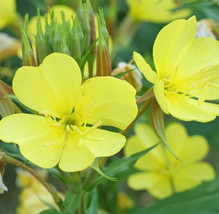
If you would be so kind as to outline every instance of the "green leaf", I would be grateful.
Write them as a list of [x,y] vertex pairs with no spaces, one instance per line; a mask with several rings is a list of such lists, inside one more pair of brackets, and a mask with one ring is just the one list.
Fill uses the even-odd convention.
[[113,77],[119,78],[123,76],[128,73],[129,73],[134,70],[136,69],[132,69],[127,71],[126,71],[116,75]]
[[177,11],[187,9],[199,9],[199,10],[203,8],[211,7],[211,6],[215,5],[215,2],[211,1],[202,0],[198,1],[195,1],[187,3],[175,8],[171,9],[171,11]]
[[166,138],[165,129],[164,121],[163,116],[163,112],[156,100],[155,99],[152,105],[151,112],[151,122],[154,130],[157,136],[161,139],[161,143],[163,143],[163,144],[168,150],[177,160],[181,161],[175,154],[171,147],[170,146]]
[[159,201],[156,203],[148,207],[144,208],[142,208],[138,211],[134,210],[133,214],[173,214],[177,213],[178,214],[214,214],[219,213],[219,177],[217,177],[214,181],[206,183],[198,187],[188,191],[181,193],[176,194],[166,199]]
[[16,96],[11,94],[4,96],[7,97],[14,101],[16,103],[23,109],[27,112],[29,113],[33,113],[33,110],[26,106],[18,100]]
[[81,197],[81,191],[74,191],[76,192],[67,191],[65,200],[63,204],[63,209],[62,214],[70,214],[74,213],[74,212],[78,207],[80,203]]
[[97,172],[99,174],[105,178],[112,181],[117,181],[117,179],[113,177],[107,176],[104,172],[103,173],[99,167],[98,161],[96,160],[95,160],[91,167],[91,168]]
[[94,214],[98,213],[98,198],[96,188],[95,190],[91,192],[92,196],[90,206],[89,204],[87,211],[86,209],[85,214]]
[[61,214],[55,209],[47,209],[49,210],[45,210],[39,213],[40,214]]
[[[122,174],[124,174],[128,171],[129,171],[139,158],[146,154],[158,145],[158,144],[155,145],[145,150],[132,155],[128,157],[124,157],[111,163],[108,167],[103,170],[105,174],[106,174],[117,177],[118,176]],[[104,181],[104,177],[100,176],[99,176],[92,182],[90,186],[93,187],[99,184]],[[89,188],[88,186],[87,188]]]

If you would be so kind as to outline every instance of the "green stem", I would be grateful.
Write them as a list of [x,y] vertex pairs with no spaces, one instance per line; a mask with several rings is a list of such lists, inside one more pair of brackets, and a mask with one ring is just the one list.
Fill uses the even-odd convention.
[[58,204],[61,202],[61,198],[58,195],[54,188],[48,183],[43,179],[45,178],[43,178],[32,169],[23,163],[7,155],[6,154],[7,163],[11,164],[17,167],[19,167],[25,170],[31,174],[33,176],[46,188],[53,198],[56,203]]
[[120,46],[127,47],[130,43],[136,32],[140,24],[138,21],[137,21],[128,13],[124,19],[123,20],[118,29],[119,29],[115,37],[116,38],[115,43],[115,44]]

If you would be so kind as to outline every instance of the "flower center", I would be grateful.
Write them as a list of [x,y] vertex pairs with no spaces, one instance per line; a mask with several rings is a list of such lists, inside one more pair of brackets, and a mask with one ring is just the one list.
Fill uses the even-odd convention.
[[181,78],[176,79],[176,75],[172,76],[171,78],[167,78],[163,79],[164,83],[165,93],[171,95],[178,95],[195,98],[202,102],[205,101],[206,97],[206,91],[207,87],[214,87],[219,88],[219,84],[217,84],[213,82],[219,78],[219,77],[217,73],[217,69],[213,67],[208,67],[190,76],[183,79]]

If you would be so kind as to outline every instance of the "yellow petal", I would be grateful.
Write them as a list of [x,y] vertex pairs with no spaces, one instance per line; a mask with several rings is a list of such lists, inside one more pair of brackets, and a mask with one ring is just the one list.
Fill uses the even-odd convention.
[[177,69],[179,63],[192,44],[194,37],[196,26],[196,21],[195,17],[193,17],[188,20],[177,20],[172,22],[163,28],[159,33],[155,41],[153,52],[154,60],[157,72],[160,79],[166,78],[167,77],[174,73]]
[[[207,38],[200,38],[194,39],[194,40],[190,48],[185,55],[181,61],[178,66],[178,70],[179,78],[183,78],[191,76],[196,73],[200,71],[204,68],[218,64],[219,46],[219,41],[209,37],[205,37]],[[218,67],[217,70],[218,72]]]
[[124,129],[133,121],[137,114],[137,107],[135,98],[136,90],[128,83],[126,81],[111,77],[95,77],[85,81],[82,85],[78,101],[75,108],[75,112],[85,119],[83,120],[93,125],[101,121],[103,125],[113,126],[122,129]]
[[170,114],[169,113],[167,105],[167,101],[165,96],[164,87],[164,82],[161,80],[157,79],[154,85],[154,91],[155,97],[159,105],[166,114]]
[[129,137],[126,143],[124,150],[125,156],[130,156],[141,151],[145,150],[146,148],[144,144],[142,144],[142,143],[138,136],[134,135],[136,136]]
[[[184,126],[179,123],[173,123],[169,125],[168,126],[166,129],[166,137],[169,144],[172,149],[176,155],[178,157],[184,147],[184,144],[187,143],[188,138],[187,133],[187,132]],[[178,160],[175,161],[179,162]],[[173,159],[175,159],[174,156]],[[170,155],[172,156],[171,153]]]
[[155,0],[127,0],[127,2],[130,8],[131,13],[134,18],[139,20],[150,21],[160,23],[168,22],[173,20],[176,19],[185,17],[189,15],[191,11],[187,10],[182,10],[173,12],[171,11],[170,10],[178,6],[174,0],[163,0],[159,1]]
[[202,182],[207,181],[213,180],[215,177],[215,172],[212,166],[209,164],[205,162],[201,162],[191,165],[190,165],[181,169],[177,172],[175,173],[173,178],[174,186],[177,192],[182,191],[184,191],[192,188],[196,186],[201,184]]
[[[129,138],[126,144],[125,151],[126,156],[128,156],[144,150],[158,143],[159,141],[158,137],[157,137],[152,129],[152,128],[145,124],[137,124],[135,127],[136,136]],[[143,170],[155,170],[162,169],[166,167],[166,163],[164,159],[163,158],[163,154],[162,147],[159,145],[141,158],[139,158],[135,165],[136,168]]]
[[74,18],[76,14],[74,10],[71,8],[67,6],[63,5],[56,5],[52,7],[48,10],[50,11],[54,11],[54,17],[56,17],[57,21],[60,23],[62,23],[63,19],[62,18],[62,12],[63,12],[65,16],[65,20],[70,22],[71,23],[73,18]]
[[190,137],[184,142],[183,147],[180,153],[179,154],[179,158],[183,161],[184,165],[185,163],[189,163],[202,160],[207,155],[209,147],[208,148],[208,143],[204,137],[200,136],[196,135],[198,136],[194,136]]
[[150,66],[146,61],[139,53],[135,52],[134,51],[133,56],[134,60],[138,68],[142,73],[147,80],[152,83],[156,82],[157,76],[156,72],[152,70]]
[[[142,170],[157,170],[165,168],[165,162],[161,161],[160,163],[160,159],[162,159],[162,156],[158,156],[160,157],[157,160],[156,155],[157,153],[159,155],[157,151],[159,151],[159,149],[155,151],[156,148],[145,155],[138,159],[134,166],[135,166],[135,168]],[[128,139],[124,150],[125,156],[129,156],[141,151],[145,150],[147,148],[142,141],[138,136],[133,136]],[[152,152],[153,150],[154,150],[153,155]],[[147,141],[147,140],[148,139],[144,140]],[[154,155],[155,152],[155,157]]]
[[62,153],[59,164],[60,169],[64,170],[62,171],[71,172],[80,171],[85,169],[92,165],[93,161],[94,163],[95,158],[94,156],[84,144],[83,142],[83,138],[76,134],[69,134],[67,141]]
[[215,119],[216,117],[219,113],[219,108],[217,104],[207,103],[206,102],[200,103],[198,101],[191,98],[187,98],[182,96],[183,95],[180,95],[176,96],[169,96],[167,97],[168,109],[171,115],[181,120],[190,121],[194,120],[196,121],[203,122],[207,122]]
[[172,194],[172,191],[170,182],[168,179],[168,177],[162,174],[153,172],[149,172],[151,173],[138,173],[129,177],[128,180],[128,184],[132,189],[136,190],[140,190],[145,189],[149,191],[149,193],[157,198],[164,198]]
[[209,100],[215,100],[219,99],[219,76],[218,78],[212,81],[211,84],[207,84],[206,91],[206,99]]
[[65,134],[60,127],[54,126],[54,122],[53,122],[46,118],[41,116],[26,114],[16,114],[8,116],[2,119],[0,123],[0,139],[5,142],[13,142],[19,145],[22,155],[35,164],[41,167],[46,168],[50,168],[55,166],[58,162],[61,154],[64,141]]
[[89,150],[93,155],[95,157],[106,157],[111,156],[117,153],[124,147],[126,140],[126,138],[122,135],[121,134],[108,131],[99,129],[94,129],[86,135],[85,136],[83,140],[83,143]]
[[22,103],[35,110],[41,113],[46,114],[52,115],[56,117],[60,118],[71,113],[73,109],[79,90],[81,83],[81,75],[79,67],[74,59],[66,55],[59,53],[53,53],[45,58],[42,64],[38,67],[31,67],[25,66],[20,68],[16,73],[13,82],[13,88],[15,93],[17,97]]
[[172,163],[177,165],[182,166],[182,164],[194,163],[194,162],[202,160],[207,154],[208,152],[208,144],[205,138],[201,136],[197,135],[189,137],[184,126],[178,123],[172,123],[167,127],[166,132],[166,136],[169,143],[174,152],[182,161],[182,163],[177,160],[170,154],[168,154],[169,158],[170,159]]
[[0,3],[0,29],[5,27],[6,25],[11,24],[14,20],[15,22],[16,14],[16,1],[14,0],[1,0]]

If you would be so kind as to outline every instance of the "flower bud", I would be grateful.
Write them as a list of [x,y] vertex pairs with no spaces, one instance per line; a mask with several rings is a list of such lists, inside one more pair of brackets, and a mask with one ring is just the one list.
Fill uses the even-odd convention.
[[[131,84],[137,91],[140,91],[143,85],[142,82],[142,78],[143,78],[141,73],[140,72],[134,65],[125,63],[126,62],[121,62],[117,65],[119,66],[112,71],[112,76],[115,76],[120,74],[123,75],[120,78],[125,80]],[[123,74],[124,72],[124,75],[121,74]]]

